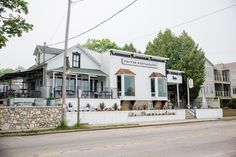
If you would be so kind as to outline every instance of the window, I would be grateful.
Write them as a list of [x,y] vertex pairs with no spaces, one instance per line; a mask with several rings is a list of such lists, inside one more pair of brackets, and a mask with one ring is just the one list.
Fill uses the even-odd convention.
[[103,87],[104,89],[103,82],[104,81],[101,81],[101,91],[105,91],[104,90]]
[[121,75],[117,76],[117,88],[119,96],[121,96],[121,85],[122,87],[121,80],[121,76],[119,76]]
[[38,53],[37,56],[38,54],[37,59],[37,64],[40,64],[40,56],[41,58],[39,51]]
[[78,52],[74,52],[72,58],[72,67],[76,68],[80,68],[80,54]]
[[166,97],[167,95],[166,80],[167,79],[159,78],[158,79],[158,96],[161,97]]
[[233,90],[233,94],[236,94],[236,87],[234,87]]
[[125,85],[124,83],[125,87],[125,96],[135,96],[135,77],[133,76],[124,76],[124,81]]
[[151,96],[155,96],[155,78],[151,78]]

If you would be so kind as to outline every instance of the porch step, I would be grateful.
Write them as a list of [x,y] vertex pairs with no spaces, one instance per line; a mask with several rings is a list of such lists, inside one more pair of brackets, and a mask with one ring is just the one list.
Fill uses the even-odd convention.
[[197,119],[195,114],[192,110],[186,109],[185,111],[186,115],[185,113],[185,119]]

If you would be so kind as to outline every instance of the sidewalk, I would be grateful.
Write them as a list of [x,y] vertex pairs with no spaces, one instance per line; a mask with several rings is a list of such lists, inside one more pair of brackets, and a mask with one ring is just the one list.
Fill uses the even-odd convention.
[[138,123],[120,124],[116,124],[98,125],[92,125],[88,126],[91,128],[79,129],[60,130],[55,130],[47,128],[45,129],[23,130],[5,131],[0,131],[0,137],[13,136],[23,136],[38,135],[49,134],[62,133],[73,132],[92,131],[104,130],[115,129],[119,129],[132,128],[141,127],[158,126],[171,125],[180,124],[191,123],[204,122],[217,121],[222,119],[190,119],[188,120],[180,120],[166,121],[144,122]]

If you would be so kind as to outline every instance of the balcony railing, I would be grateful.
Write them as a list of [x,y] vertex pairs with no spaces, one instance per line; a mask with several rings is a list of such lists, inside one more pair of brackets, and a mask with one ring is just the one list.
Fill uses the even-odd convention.
[[22,89],[18,90],[12,89],[11,89],[4,91],[0,92],[0,99],[9,98],[9,97],[14,98],[40,98],[41,96],[41,91],[33,90]]
[[[102,89],[98,88],[94,90],[91,90],[87,87],[83,86],[74,87],[76,86],[68,86],[66,90],[66,97],[69,98],[77,98],[77,93],[79,88],[81,92],[81,98],[99,99],[114,99],[119,97],[119,93],[118,93],[116,88],[106,88]],[[50,88],[50,95],[53,97],[57,98],[61,98],[62,96],[62,86],[58,86],[54,88],[55,89]]]
[[216,81],[224,81],[229,82],[229,76],[225,75],[221,75],[215,74],[214,77]]
[[231,95],[230,96],[230,91],[216,91],[215,94],[216,92],[216,96],[221,97],[230,97]]

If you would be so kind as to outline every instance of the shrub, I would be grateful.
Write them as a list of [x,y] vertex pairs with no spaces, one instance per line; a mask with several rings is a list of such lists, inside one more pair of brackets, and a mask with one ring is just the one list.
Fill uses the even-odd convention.
[[56,128],[59,129],[63,129],[61,130],[69,129],[69,127],[66,123],[65,121],[62,121],[58,127]]
[[236,103],[228,102],[230,103],[227,103],[225,107],[233,109],[236,109]]
[[113,108],[115,111],[119,108],[118,107],[117,103],[114,103]]
[[103,102],[99,104],[99,106],[102,112],[104,110],[105,106],[104,102]]

